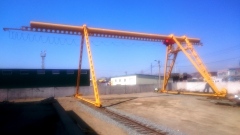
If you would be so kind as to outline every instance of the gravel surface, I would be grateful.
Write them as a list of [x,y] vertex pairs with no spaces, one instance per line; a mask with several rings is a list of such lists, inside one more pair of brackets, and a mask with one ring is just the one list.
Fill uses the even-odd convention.
[[121,128],[126,131],[129,135],[138,135],[140,134],[130,128],[121,123],[118,122],[99,112],[85,105],[80,102],[78,104],[81,108],[90,113],[96,117],[106,122],[114,125]]
[[125,116],[144,125],[148,125],[147,126],[158,130],[164,132],[168,133],[168,135],[186,135],[180,132],[169,128],[163,125],[160,125],[146,119],[135,115],[129,114],[120,110],[110,107],[108,107],[106,108],[114,112],[123,116]]
[[[168,133],[168,135],[184,135],[184,134],[178,131],[176,131],[167,127],[155,123],[141,117],[135,116],[114,108],[112,107],[106,107],[106,109],[108,109],[113,112],[123,116],[125,116],[144,125],[148,125],[147,126],[158,130],[164,132]],[[85,105],[80,102],[77,104],[83,109],[90,113],[96,117],[104,121],[114,125],[121,128],[126,131],[129,135],[141,135],[141,134],[132,129],[121,123],[112,119],[109,117],[91,108],[86,105]]]

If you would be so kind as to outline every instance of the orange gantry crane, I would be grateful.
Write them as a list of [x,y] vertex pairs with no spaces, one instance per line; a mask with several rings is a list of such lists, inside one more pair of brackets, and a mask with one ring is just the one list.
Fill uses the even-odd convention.
[[[189,38],[185,36],[179,37],[172,34],[171,35],[167,35],[151,34],[134,32],[115,30],[96,28],[88,27],[85,25],[81,26],[77,26],[58,24],[49,23],[41,22],[30,22],[30,27],[24,26],[20,28],[2,28],[5,30],[18,30],[36,32],[41,32],[61,34],[80,35],[82,36],[80,48],[80,55],[78,73],[75,97],[95,105],[96,107],[101,107],[101,103],[99,95],[97,81],[95,73],[91,50],[90,45],[90,36],[107,38],[115,38],[124,39],[137,40],[157,42],[161,42],[166,45],[166,59],[164,71],[164,79],[162,87],[160,92],[167,93],[177,93],[179,92],[170,91],[166,89],[173,68],[178,54],[181,50],[185,54],[190,61],[206,81],[212,89],[214,93],[202,93],[182,92],[182,94],[202,95],[207,96],[225,97],[227,93],[226,89],[219,90],[216,86],[202,61],[192,45],[200,45],[200,39],[194,38]],[[90,63],[90,70],[93,87],[95,97],[95,101],[90,100],[82,97],[82,96],[79,92],[79,86],[81,70],[82,59],[84,40],[85,40],[87,50],[89,65]]]

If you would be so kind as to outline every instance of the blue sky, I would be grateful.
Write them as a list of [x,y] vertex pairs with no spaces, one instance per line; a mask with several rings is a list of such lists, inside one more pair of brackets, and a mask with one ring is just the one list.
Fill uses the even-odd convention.
[[[90,27],[111,29],[160,34],[168,35],[173,34],[180,36],[185,35],[191,37],[200,38],[203,46],[196,46],[195,48],[206,65],[209,71],[215,71],[232,67],[240,67],[240,0],[203,0],[199,1],[185,0],[108,0],[50,0],[0,0],[0,27],[20,28],[22,26],[29,26],[31,21],[36,21],[74,25],[81,25],[85,24]],[[45,67],[49,69],[53,68],[70,69],[78,68],[80,37],[75,36],[16,31],[7,32],[0,29],[0,68],[41,68],[41,61],[40,52],[45,49],[47,53],[45,61]],[[157,64],[154,60],[160,60],[162,68],[165,61],[165,52],[166,48],[162,43],[102,38],[90,37],[92,54],[97,77],[107,77],[128,74],[142,73],[147,74],[151,74],[151,63],[153,66],[152,73],[156,75],[158,71]],[[197,72],[191,64],[181,52],[177,59],[176,67],[173,72]],[[84,48],[83,64],[83,68],[89,68],[86,52],[86,48]],[[55,43],[57,40],[62,42]],[[163,67],[161,71],[163,74]]]

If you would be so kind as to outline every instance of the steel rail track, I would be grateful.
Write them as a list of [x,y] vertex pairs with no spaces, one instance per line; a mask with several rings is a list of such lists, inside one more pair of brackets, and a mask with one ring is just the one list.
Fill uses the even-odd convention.
[[132,119],[126,116],[122,115],[121,115],[110,110],[104,107],[100,108],[97,108],[84,102],[80,102],[86,105],[92,109],[101,113],[122,124],[135,131],[140,134],[153,135],[166,135],[167,133],[168,132],[164,132],[149,126],[137,121]]

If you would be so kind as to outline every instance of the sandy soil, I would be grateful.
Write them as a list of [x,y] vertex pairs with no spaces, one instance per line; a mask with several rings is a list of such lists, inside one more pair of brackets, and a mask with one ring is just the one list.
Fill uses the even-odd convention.
[[207,99],[206,97],[193,96],[181,95],[173,95],[154,93],[139,93],[137,94],[115,95],[105,95],[101,96],[102,102],[104,106],[110,106],[128,113],[145,118],[157,124],[166,126],[172,129],[186,134],[195,135],[236,135],[240,134],[240,107],[235,107],[223,105],[219,105],[215,104],[216,100],[211,99]]

